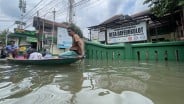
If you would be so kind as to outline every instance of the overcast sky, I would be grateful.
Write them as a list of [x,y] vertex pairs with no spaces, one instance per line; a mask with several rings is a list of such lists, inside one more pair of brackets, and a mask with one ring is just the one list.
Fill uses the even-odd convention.
[[[75,11],[74,22],[75,23],[82,29],[85,36],[87,36],[88,30],[87,32],[87,27],[97,25],[101,23],[111,17],[118,14],[132,15],[133,14],[148,9],[147,5],[143,5],[143,0],[75,0],[76,3],[80,1],[84,1],[79,5],[75,7]],[[55,7],[56,13],[56,22],[64,22],[68,20],[67,9],[67,1],[69,0],[25,0],[27,5],[26,6],[26,11],[24,19],[27,25],[26,28],[28,30],[34,30],[31,23],[32,23],[33,19],[32,17],[37,15],[36,11],[39,11],[39,16],[48,19],[53,20],[53,16],[52,12]],[[12,30],[13,32],[13,28],[16,28],[16,24],[15,26],[14,23],[16,20],[20,20],[21,15],[19,7],[19,0],[0,0],[0,31],[2,31],[9,28],[11,32]]]

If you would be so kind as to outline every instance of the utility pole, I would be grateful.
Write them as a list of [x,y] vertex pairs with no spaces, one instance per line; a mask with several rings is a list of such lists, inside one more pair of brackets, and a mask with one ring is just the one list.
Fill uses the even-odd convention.
[[6,33],[5,42],[5,46],[7,46],[8,41],[9,29],[8,29]]
[[44,18],[42,22],[43,24],[42,25],[43,27],[42,31],[43,29],[42,34],[42,51],[44,47],[44,41],[43,43],[44,37],[44,35],[45,31],[44,33],[45,29],[44,31],[45,26],[44,25],[45,19]]
[[54,7],[53,16],[53,22],[52,35],[52,42],[51,43],[52,53],[53,55],[53,47],[54,43],[53,45],[54,41],[54,35],[55,29],[54,28],[55,18],[55,14],[56,12]]
[[25,12],[26,14],[26,0],[19,0],[19,8],[21,12],[21,20],[19,25],[21,30],[22,28],[23,30],[23,25],[25,25],[25,23],[23,23],[23,16]]
[[73,23],[74,10],[74,5],[75,1],[73,0],[69,0],[69,22],[70,24]]

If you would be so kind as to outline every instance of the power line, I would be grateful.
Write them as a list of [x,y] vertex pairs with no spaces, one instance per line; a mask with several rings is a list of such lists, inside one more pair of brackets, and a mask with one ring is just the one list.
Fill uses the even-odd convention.
[[[57,0],[52,0],[45,5],[35,11],[36,12],[32,14],[35,15],[37,11],[41,11],[42,9],[46,8],[51,5],[52,5],[54,1],[55,1]],[[55,2],[56,5],[58,2]],[[60,2],[60,1],[59,0],[59,2]],[[47,8],[47,10],[48,10],[48,9]]]
[[[88,8],[93,8],[91,7],[99,4],[104,0],[99,0],[95,1],[93,0],[91,3],[91,0],[82,0],[80,1],[75,3],[74,6],[75,8],[82,9],[87,7]],[[65,10],[61,11],[58,12],[59,16],[64,16],[62,15],[66,12],[66,8],[69,8],[67,7],[66,6]],[[89,3],[90,4],[86,5],[85,4]],[[83,7],[80,6],[84,5]],[[81,8],[78,8],[79,7]]]
[[[55,0],[51,0],[51,1],[38,10],[33,13],[31,17],[31,20],[37,12],[38,11],[43,10],[41,9],[45,8],[54,1],[57,1]],[[30,20],[28,18],[25,22],[26,22]],[[54,7],[50,8],[51,9]]]
[[[94,4],[98,4],[97,3],[96,1],[90,2],[92,0],[81,0],[77,2],[72,5],[76,8],[89,2],[92,4],[88,5],[85,5],[83,8],[89,7]],[[66,13],[68,8],[69,8],[68,4],[67,6],[62,7],[64,6],[59,6],[64,8],[60,8],[61,10],[57,12],[57,16],[61,16],[65,13]],[[60,4],[58,1],[57,3],[52,5],[50,8],[43,12],[46,12],[40,17],[42,17],[47,13],[48,13],[49,10],[53,9],[53,8],[58,6]],[[39,9],[39,11],[43,9],[50,4],[54,2],[52,1],[55,1],[55,0],[51,1],[50,2],[46,4],[46,5]],[[25,21],[27,22],[35,16],[33,15],[37,13],[35,12],[30,18]],[[28,28],[32,23],[29,23],[31,24],[29,24],[24,28]],[[97,0],[100,1],[102,0]],[[49,17],[51,17],[50,15]]]
[[[54,7],[50,7],[46,12],[46,13],[41,16],[42,18],[47,12],[48,14],[48,11],[52,9],[57,5],[60,3],[58,2],[57,1],[55,5],[52,6]],[[26,28],[28,28],[31,24],[31,23],[25,27]],[[30,20],[29,18],[26,22]],[[30,17],[33,18],[35,16]],[[40,10],[43,9],[42,7]]]
[[44,0],[40,0],[40,2],[39,2],[30,10],[23,16],[26,17],[26,15],[27,15],[31,12],[37,7],[39,6],[37,5],[40,5],[43,1]]

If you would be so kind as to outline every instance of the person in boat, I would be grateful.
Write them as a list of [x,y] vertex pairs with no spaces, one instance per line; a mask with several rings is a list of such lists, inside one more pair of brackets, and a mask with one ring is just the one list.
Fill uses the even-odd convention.
[[65,52],[59,55],[59,58],[77,58],[75,57],[79,58],[83,58],[84,56],[84,42],[83,41],[78,34],[76,34],[74,27],[68,27],[67,32],[68,30],[68,35],[72,37],[72,46],[70,47],[70,51]]
[[25,54],[24,53],[24,58],[27,59],[29,59],[30,54],[34,52],[35,49],[34,48],[33,49],[31,45],[30,47],[28,47]]
[[49,59],[53,58],[52,54],[51,54],[46,48],[42,54],[44,59]]
[[7,53],[9,57],[11,57],[16,58],[18,54],[18,50],[19,48],[16,44],[15,46],[15,41],[10,41],[10,45],[7,45],[6,48]]
[[43,58],[42,54],[38,52],[34,49],[33,48],[33,52],[30,54],[28,59],[31,60],[36,60],[43,59]]
[[1,41],[0,42],[0,58],[6,58],[6,55],[5,48]]
[[6,58],[6,53],[4,48],[4,46],[1,50],[0,58]]

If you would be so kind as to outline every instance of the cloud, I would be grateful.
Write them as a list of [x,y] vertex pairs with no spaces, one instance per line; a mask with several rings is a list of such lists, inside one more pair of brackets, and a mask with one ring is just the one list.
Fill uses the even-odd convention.
[[[147,6],[142,4],[144,0],[104,0],[96,0],[96,1],[96,5],[93,5],[91,8],[90,6],[86,9],[87,8],[81,9],[77,9],[76,18],[75,18],[77,22],[75,23],[78,25],[82,28],[85,34],[89,34],[86,28],[92,26],[97,25],[110,18],[115,15],[120,14],[126,14],[130,15],[144,10],[147,9]],[[94,1],[95,1],[95,0],[91,0]],[[85,35],[87,36],[89,35]]]
[[18,6],[18,0],[10,0],[12,1],[8,0],[1,0],[0,3],[0,8],[2,13],[8,17],[13,18],[20,18],[20,12]]
[[82,9],[77,9],[76,18],[78,22],[76,22],[80,24],[85,23],[82,25],[88,26],[93,25],[97,25],[111,17],[118,14],[131,14],[139,12],[144,10],[145,8],[146,10],[146,6],[142,4],[143,2],[143,0],[105,0],[107,1],[101,0],[96,0],[99,4],[92,7],[89,6],[86,10],[85,8],[81,10]]
[[18,0],[10,0],[12,1],[8,0],[0,0],[0,12],[2,17],[1,18],[2,21],[0,21],[0,31],[3,31],[5,29],[10,29],[8,30],[13,31],[14,26],[13,25],[15,21],[20,19],[20,11],[18,5]]
[[128,0],[107,0],[109,1],[108,5],[108,9],[109,15],[116,14],[122,14],[122,10],[125,6],[125,4],[126,4]]
[[[79,6],[76,8],[75,9],[75,14],[74,21],[84,32],[86,34],[88,33],[87,28],[88,27],[100,24],[101,23],[115,15],[120,14],[128,14],[130,15],[144,10],[148,8],[147,5],[143,5],[143,1],[145,0],[89,0],[89,2]],[[19,0],[0,0],[0,10],[7,18],[16,19],[20,19],[20,11],[18,6],[19,4]],[[41,8],[51,1],[50,0],[46,0],[39,5],[39,8],[34,8],[35,5],[41,1],[39,0],[31,0],[33,1],[26,0],[27,4],[27,6],[26,11],[27,9],[28,14],[25,19],[30,18],[30,15],[32,15],[40,8]],[[57,10],[62,8],[60,3],[64,3],[64,1],[56,0],[54,0],[51,4],[47,5],[47,7],[43,10],[40,11],[40,16],[48,12],[47,8],[48,9],[54,5],[56,5],[54,3],[58,4],[55,6]],[[56,13],[56,21],[59,22],[63,22],[67,21],[67,13],[62,11],[61,10]],[[50,20],[54,19],[53,18],[51,13],[46,16],[47,20],[50,16]],[[30,14],[28,11],[32,9],[34,9]],[[58,12],[63,12],[59,15],[57,15]],[[76,2],[78,1],[82,1],[80,0],[76,0]],[[1,23],[0,25],[1,27]]]
[[149,9],[148,6],[149,5],[143,5],[144,0],[136,0],[135,3],[133,11],[132,9],[132,14],[134,14],[145,10]]

